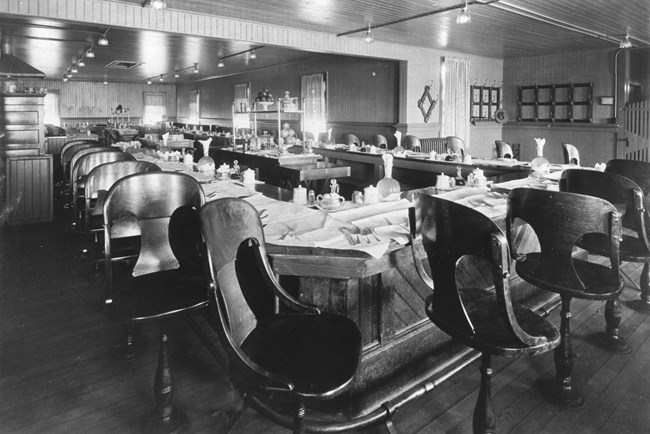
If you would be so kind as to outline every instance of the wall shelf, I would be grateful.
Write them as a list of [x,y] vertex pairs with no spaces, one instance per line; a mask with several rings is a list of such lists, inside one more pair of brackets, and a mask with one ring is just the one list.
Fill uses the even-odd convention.
[[593,83],[581,83],[579,84],[561,84],[521,86],[518,89],[518,121],[523,122],[573,122],[588,123],[593,121]]

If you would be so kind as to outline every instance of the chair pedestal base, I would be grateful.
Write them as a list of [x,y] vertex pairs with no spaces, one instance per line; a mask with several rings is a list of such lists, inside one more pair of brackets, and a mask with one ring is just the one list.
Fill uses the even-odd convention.
[[136,338],[135,327],[132,325],[123,325],[123,334],[122,341],[113,349],[112,356],[115,360],[122,361],[130,361],[140,356],[146,352],[147,346],[143,339]]
[[564,408],[574,409],[583,407],[585,404],[584,398],[579,390],[573,386],[572,374],[574,356],[572,348],[572,340],[570,330],[570,317],[571,319],[570,305],[572,298],[569,296],[561,295],[562,303],[561,314],[561,324],[560,329],[561,341],[559,345],[555,350],[554,356],[556,368],[557,394],[557,400],[559,405]]
[[481,383],[478,397],[473,416],[473,434],[492,434],[496,432],[496,418],[494,413],[491,392],[491,378],[492,374],[491,363],[491,354],[483,353],[480,369],[481,375]]
[[641,295],[640,299],[631,301],[627,304],[630,308],[640,313],[650,314],[650,263],[645,263],[640,277],[640,283]]
[[617,295],[607,301],[605,308],[606,332],[601,340],[603,346],[607,349],[618,354],[626,354],[632,352],[631,348],[625,339],[619,336],[618,330],[621,320],[621,304]]
[[175,408],[169,417],[161,418],[160,412],[156,411],[149,415],[145,421],[144,426],[144,432],[150,434],[173,434],[181,432],[184,429],[189,426],[189,419],[185,413]]

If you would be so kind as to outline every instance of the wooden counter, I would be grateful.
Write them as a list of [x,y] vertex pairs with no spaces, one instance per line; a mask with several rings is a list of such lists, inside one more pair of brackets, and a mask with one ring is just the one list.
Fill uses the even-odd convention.
[[[396,157],[393,161],[393,170],[392,177],[400,182],[402,190],[431,186],[436,184],[436,175],[442,173],[455,177],[457,170],[457,165],[461,167],[462,176],[466,178],[477,167],[483,169],[484,173],[488,180],[499,182],[526,177],[530,169],[520,166],[513,166],[509,167],[500,165],[480,164],[469,164],[434,160]],[[373,154],[361,152],[354,152],[318,147],[314,147],[312,151],[324,157],[324,161],[351,166],[351,175],[348,181],[358,188],[362,188],[371,184],[375,185],[384,175],[383,161],[380,154]]]

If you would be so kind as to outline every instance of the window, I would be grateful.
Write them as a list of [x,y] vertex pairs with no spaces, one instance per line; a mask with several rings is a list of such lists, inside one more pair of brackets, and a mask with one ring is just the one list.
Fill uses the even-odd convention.
[[199,124],[199,90],[193,90],[189,92],[189,100],[188,121],[191,124]]
[[234,87],[234,103],[233,126],[234,130],[241,129],[250,129],[250,120],[247,112],[250,108],[249,95],[249,82],[244,84],[236,84]]
[[303,112],[304,110],[304,119],[305,131],[310,132],[317,138],[320,133],[327,132],[326,76],[326,73],[317,73],[315,74],[305,75],[301,76],[301,92],[304,103]]
[[154,124],[161,121],[166,120],[166,93],[154,93],[144,92],[144,100],[143,123],[146,124]]
[[53,125],[57,126],[61,126],[60,120],[59,103],[60,96],[58,92],[50,92],[45,95],[44,102],[44,123]]

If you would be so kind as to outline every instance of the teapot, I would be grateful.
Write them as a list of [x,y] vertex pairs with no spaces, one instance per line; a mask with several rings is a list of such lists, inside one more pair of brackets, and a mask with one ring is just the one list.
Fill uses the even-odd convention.
[[482,169],[477,168],[468,175],[467,182],[468,185],[472,185],[478,187],[485,187],[487,184],[487,179],[484,174]]
[[326,210],[330,210],[335,209],[342,205],[345,201],[344,197],[343,197],[336,193],[328,193],[317,196],[317,204],[322,208]]

